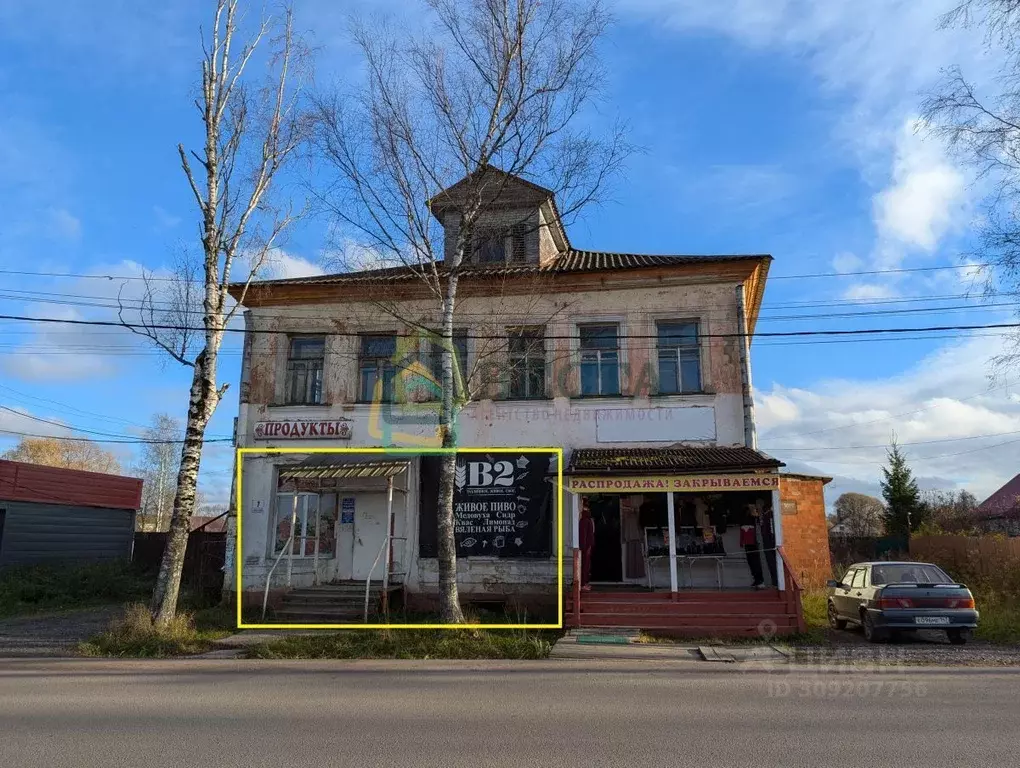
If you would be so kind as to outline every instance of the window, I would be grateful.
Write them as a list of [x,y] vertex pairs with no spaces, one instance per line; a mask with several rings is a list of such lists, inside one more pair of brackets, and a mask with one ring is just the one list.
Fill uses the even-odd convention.
[[508,250],[505,237],[498,232],[490,231],[481,231],[475,236],[473,249],[474,253],[474,260],[478,263],[505,263]]
[[581,396],[606,395],[620,395],[618,333],[618,325],[579,325],[581,372]]
[[526,260],[524,232],[524,225],[519,223],[512,226],[509,230],[479,229],[473,239],[473,262],[484,264],[499,264]]
[[955,582],[940,569],[930,564],[890,564],[872,567],[872,586],[878,586],[888,584],[906,583],[917,584],[951,584]]
[[698,392],[702,391],[697,323],[674,322],[657,322],[659,381],[659,394],[676,394]]
[[852,588],[863,588],[865,585],[865,581],[866,569],[862,568],[857,570],[854,576],[852,584]]
[[[332,518],[328,512],[321,513],[318,494],[308,493],[297,493],[296,523],[291,551],[296,556],[315,556],[317,525],[322,527],[319,543],[319,555],[333,556],[335,548],[332,531],[327,529],[332,526]],[[295,494],[291,493],[277,493],[274,555],[284,551],[291,533],[291,518],[294,511],[294,502]]]
[[858,572],[857,569],[850,569],[843,577],[840,583],[841,586],[845,588],[850,588],[854,575]]
[[545,397],[545,376],[546,358],[544,344],[544,327],[511,329],[508,331],[509,359],[510,370],[509,395],[510,399],[532,399]]
[[291,338],[287,366],[285,400],[286,404],[320,404],[322,397],[323,365],[324,361],[325,339],[321,336],[296,336]]
[[[468,335],[466,330],[455,330],[453,334],[453,345],[456,355],[453,374],[455,392],[462,392],[464,387],[464,379],[467,375],[467,353]],[[430,346],[428,366],[437,384],[442,386],[442,372],[443,346],[439,332],[434,332],[435,334],[429,342]]]
[[393,402],[396,344],[396,337],[392,335],[362,335],[359,362],[360,373],[359,400],[363,402],[374,402],[377,398],[382,402]]

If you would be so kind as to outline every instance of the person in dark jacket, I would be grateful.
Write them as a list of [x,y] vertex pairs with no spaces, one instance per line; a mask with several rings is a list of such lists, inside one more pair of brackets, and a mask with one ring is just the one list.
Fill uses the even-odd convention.
[[752,588],[760,588],[764,586],[757,532],[758,510],[754,504],[748,504],[746,510],[746,516],[740,527],[739,544],[744,549],[747,561],[753,580]]
[[581,498],[581,517],[579,523],[579,547],[581,554],[581,590],[590,590],[591,561],[595,538],[595,524],[590,512],[589,499]]
[[755,507],[759,512],[758,518],[760,525],[765,558],[771,580],[771,586],[778,586],[776,543],[775,538],[774,517],[771,505],[763,502],[758,502]]

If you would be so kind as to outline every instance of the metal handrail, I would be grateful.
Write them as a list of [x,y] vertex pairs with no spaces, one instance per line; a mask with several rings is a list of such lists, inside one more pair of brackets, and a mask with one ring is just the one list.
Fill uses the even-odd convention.
[[266,579],[262,611],[262,619],[265,620],[269,592],[272,576],[283,557],[293,545],[293,527],[285,545],[277,556],[275,561],[268,573]]
[[368,617],[370,594],[371,581],[375,568],[378,564],[380,559],[392,541],[407,541],[407,537],[390,536],[385,538],[381,547],[373,563],[366,581],[366,585],[363,617],[366,624],[368,623]]

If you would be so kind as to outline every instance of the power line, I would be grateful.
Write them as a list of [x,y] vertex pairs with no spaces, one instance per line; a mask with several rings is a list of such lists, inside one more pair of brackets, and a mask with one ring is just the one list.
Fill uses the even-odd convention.
[[[154,445],[163,446],[170,445],[179,446],[184,444],[184,440],[144,440],[140,439],[122,440],[94,440],[90,438],[63,438],[53,434],[35,434],[31,432],[22,432],[15,429],[0,429],[1,434],[12,434],[17,438],[35,438],[41,440],[59,440],[69,443],[110,443],[121,445],[149,446]],[[205,443],[234,443],[234,438],[208,438],[201,441]],[[25,415],[18,412],[19,417]]]
[[[760,322],[792,321],[866,317],[890,315],[925,314],[936,315],[964,311],[978,312],[1017,306],[1013,301],[1005,302],[961,304],[942,306],[864,310],[856,312],[813,312],[785,315],[761,311],[758,317]],[[138,299],[129,300],[131,304],[122,304],[105,302],[42,298],[31,296],[6,296],[0,293],[0,298],[26,303],[39,303],[60,306],[75,306],[133,312],[149,312],[149,306],[140,304]],[[202,308],[171,308],[168,302],[154,302],[165,306],[161,309],[153,307],[156,312],[171,313],[200,318],[206,316]],[[719,317],[728,317],[732,313],[716,305],[686,308]],[[259,318],[302,320],[308,317],[283,313],[261,312]],[[461,320],[473,318],[493,318],[493,313],[459,311],[456,316]],[[832,308],[833,304],[829,302],[810,306],[793,305],[788,308],[809,309],[813,306]],[[780,309],[782,305],[767,305],[770,310]],[[74,294],[52,294],[54,295],[75,296]],[[869,304],[845,306],[872,306]]]
[[[1020,430],[1006,432],[951,438],[938,439],[908,442],[896,442],[900,446],[911,446],[980,439],[1020,434]],[[807,447],[769,447],[768,451],[811,451],[834,450],[860,450],[865,449],[888,448],[889,444],[879,444],[877,445],[833,446]]]
[[[793,331],[767,331],[748,334],[736,333],[716,333],[700,334],[698,338],[764,338],[830,336],[918,333],[1020,328],[1020,323],[998,323],[991,324],[953,325],[898,328],[856,329],[832,329]],[[120,327],[157,331],[162,330],[205,332],[205,327],[162,324],[124,323],[117,321],[92,320],[8,315],[0,315],[0,320],[41,323],[65,324],[79,326]],[[255,335],[292,335],[292,331],[285,329],[249,329],[224,327],[222,333],[251,333]],[[617,338],[634,339],[659,339],[658,334],[618,334]],[[332,330],[325,335],[356,338],[367,334]],[[573,335],[545,335],[546,339],[573,340],[579,338]],[[476,339],[504,340],[504,335],[471,335]],[[421,335],[417,333],[386,333],[387,336],[416,338]]]
[[[970,264],[872,270],[782,275],[769,275],[768,280],[836,278],[873,275],[913,273],[937,271],[983,268],[995,265],[991,263]],[[133,281],[182,282],[181,278],[172,276],[168,277],[129,275],[95,274],[17,270],[0,270],[0,274],[37,277],[105,280],[106,281]],[[205,280],[196,280],[186,281],[203,285]],[[334,273],[357,275],[358,271],[349,273]]]

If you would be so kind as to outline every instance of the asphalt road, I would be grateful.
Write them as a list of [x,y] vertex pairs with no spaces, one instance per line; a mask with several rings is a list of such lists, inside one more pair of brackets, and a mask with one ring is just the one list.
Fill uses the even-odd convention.
[[865,768],[872,766],[1020,766],[1020,670],[890,670],[875,672],[753,671],[744,667],[668,662],[334,662],[10,660],[0,662],[0,766],[38,766],[272,766],[606,766],[819,766]]

